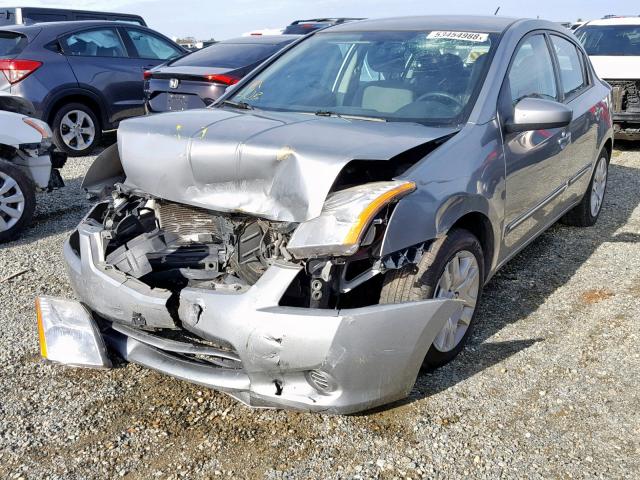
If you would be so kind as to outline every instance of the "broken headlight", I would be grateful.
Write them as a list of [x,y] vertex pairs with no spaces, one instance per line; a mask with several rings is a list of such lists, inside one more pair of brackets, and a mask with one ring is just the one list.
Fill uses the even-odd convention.
[[416,189],[415,182],[397,180],[364,184],[335,192],[328,196],[320,216],[300,224],[293,234],[287,246],[288,251],[298,258],[308,258],[326,255],[337,256],[347,256],[352,255],[357,251],[370,223],[382,208]]

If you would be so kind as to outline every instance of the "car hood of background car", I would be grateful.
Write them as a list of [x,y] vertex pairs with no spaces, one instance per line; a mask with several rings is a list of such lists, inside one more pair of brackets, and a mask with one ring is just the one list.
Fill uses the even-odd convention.
[[602,79],[621,79],[625,80],[640,79],[640,56],[590,56],[590,59],[598,76]]
[[417,124],[369,121],[299,114],[253,111],[248,113],[216,108],[171,113],[128,120],[120,125],[118,133],[119,155],[126,178],[125,185],[163,199],[217,211],[243,213],[277,221],[301,222],[317,217],[336,178],[347,163],[353,160],[388,160],[410,149],[454,133],[456,129],[428,127]]

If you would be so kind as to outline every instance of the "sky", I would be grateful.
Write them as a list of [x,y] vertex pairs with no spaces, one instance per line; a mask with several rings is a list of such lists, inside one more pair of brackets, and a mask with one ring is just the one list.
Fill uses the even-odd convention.
[[640,15],[640,2],[636,0],[472,0],[455,0],[450,3],[445,1],[410,0],[215,0],[27,0],[0,0],[0,8],[15,5],[72,8],[130,13],[142,15],[150,27],[170,37],[194,36],[199,39],[214,38],[218,40],[234,37],[253,30],[282,27],[297,19],[324,17],[363,17],[372,18],[411,15],[444,14],[493,14],[500,5],[499,15],[515,17],[538,17],[556,21],[570,21],[599,18],[606,14],[629,15]]

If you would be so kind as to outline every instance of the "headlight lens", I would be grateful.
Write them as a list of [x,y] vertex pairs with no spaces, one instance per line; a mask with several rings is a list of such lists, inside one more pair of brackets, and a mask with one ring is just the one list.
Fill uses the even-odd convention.
[[287,248],[296,258],[307,258],[325,255],[344,256],[352,255],[357,251],[363,236],[374,217],[388,204],[415,190],[416,186],[413,181],[397,181],[377,182],[365,184],[335,192],[328,196],[320,216],[299,225],[292,236]]

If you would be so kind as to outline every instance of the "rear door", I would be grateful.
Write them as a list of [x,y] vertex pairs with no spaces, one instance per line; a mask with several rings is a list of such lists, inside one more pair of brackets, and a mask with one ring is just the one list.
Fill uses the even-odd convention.
[[72,68],[80,87],[93,91],[103,100],[103,104],[107,111],[109,123],[115,124],[124,118],[144,114],[143,101],[141,90],[143,82],[142,74],[137,65],[137,60],[130,57],[124,42],[117,28],[113,27],[96,27],[75,32],[63,38],[61,42],[63,50]]
[[[507,256],[518,249],[547,225],[555,215],[561,203],[567,180],[566,164],[564,160],[565,148],[571,143],[567,127],[544,130],[534,130],[516,133],[504,133],[504,146],[506,165],[506,191],[504,232],[505,252]],[[553,58],[545,34],[541,32],[530,35],[521,42],[516,51],[501,93],[500,106],[501,116],[506,119],[512,115],[514,106],[522,99],[529,97],[560,101],[562,97],[558,87]]]
[[569,184],[565,197],[569,202],[576,202],[582,197],[590,180],[591,167],[595,159],[598,139],[598,124],[603,111],[598,94],[595,89],[591,88],[593,84],[586,66],[586,59],[580,49],[570,39],[551,33],[550,38],[556,58],[562,101],[573,110],[573,118],[568,130],[568,134],[571,138],[571,143],[566,149],[562,161],[566,169]]

